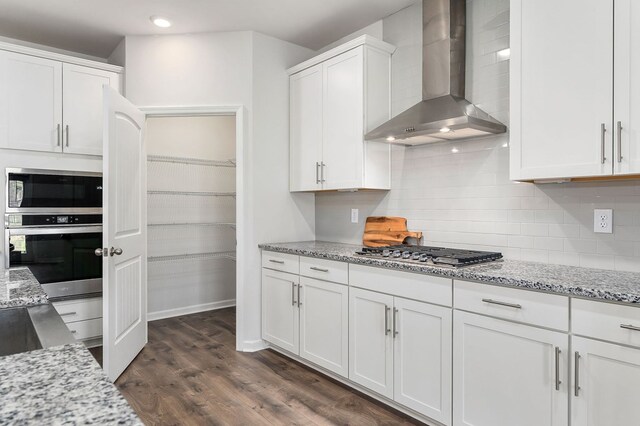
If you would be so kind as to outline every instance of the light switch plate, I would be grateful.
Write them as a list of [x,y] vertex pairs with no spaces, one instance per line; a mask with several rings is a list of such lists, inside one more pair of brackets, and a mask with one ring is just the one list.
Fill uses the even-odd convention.
[[359,215],[359,209],[351,209],[351,223],[358,223],[359,219],[358,217]]
[[594,209],[594,233],[613,233],[613,209]]

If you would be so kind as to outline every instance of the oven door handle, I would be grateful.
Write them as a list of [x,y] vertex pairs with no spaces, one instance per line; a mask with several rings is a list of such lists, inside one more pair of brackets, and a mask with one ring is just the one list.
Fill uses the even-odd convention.
[[40,235],[63,234],[99,233],[101,233],[104,228],[100,225],[96,226],[80,226],[58,227],[34,228],[8,228],[7,231],[9,236],[20,235]]

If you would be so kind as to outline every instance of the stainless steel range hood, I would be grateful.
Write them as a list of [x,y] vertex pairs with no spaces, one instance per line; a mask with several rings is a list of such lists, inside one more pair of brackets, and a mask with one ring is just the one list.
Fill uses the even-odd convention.
[[404,145],[418,145],[428,143],[470,138],[506,132],[507,127],[465,99],[465,54],[466,0],[423,0],[423,56],[422,81],[423,101],[403,112],[365,135],[365,140],[380,141]]

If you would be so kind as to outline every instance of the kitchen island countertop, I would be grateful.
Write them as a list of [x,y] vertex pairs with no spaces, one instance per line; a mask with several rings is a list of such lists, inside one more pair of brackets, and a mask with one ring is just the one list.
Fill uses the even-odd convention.
[[458,268],[443,267],[370,257],[354,254],[363,247],[356,245],[316,241],[260,244],[260,248],[265,250],[385,268],[447,277],[458,279],[555,293],[574,296],[635,304],[640,304],[640,273],[598,269],[512,260],[505,260]]
[[0,357],[0,424],[102,424],[141,425],[142,423],[117,389],[109,380],[87,349],[80,343]]

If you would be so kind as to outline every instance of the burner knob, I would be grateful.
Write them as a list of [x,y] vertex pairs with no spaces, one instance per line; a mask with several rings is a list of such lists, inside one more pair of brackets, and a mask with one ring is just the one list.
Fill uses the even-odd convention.
[[392,257],[398,258],[402,256],[401,252],[399,250],[395,250],[392,254]]
[[429,256],[424,254],[420,256],[419,261],[422,262],[427,262],[429,258]]
[[387,249],[386,249],[382,251],[382,256],[385,257],[389,257],[391,253],[391,251]]
[[416,252],[412,254],[411,258],[414,260],[419,260],[419,259],[421,256],[422,255],[418,252]]
[[411,258],[411,252],[407,251],[404,251],[402,254],[402,258],[404,259],[408,259]]

